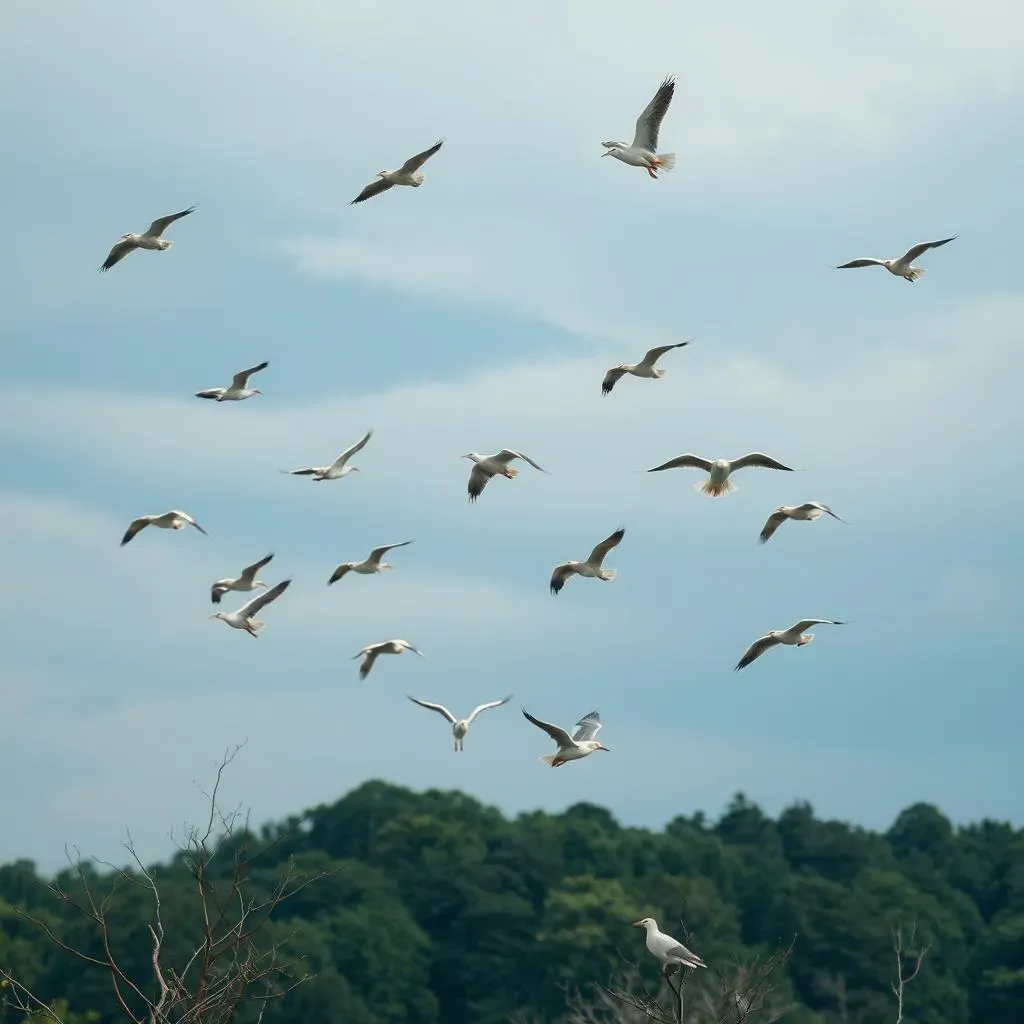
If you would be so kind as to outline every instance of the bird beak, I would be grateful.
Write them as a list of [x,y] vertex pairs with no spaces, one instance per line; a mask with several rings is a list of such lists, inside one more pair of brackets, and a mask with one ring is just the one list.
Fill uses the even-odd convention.
[[631,926],[643,926],[643,920],[639,920],[635,922],[633,922]]

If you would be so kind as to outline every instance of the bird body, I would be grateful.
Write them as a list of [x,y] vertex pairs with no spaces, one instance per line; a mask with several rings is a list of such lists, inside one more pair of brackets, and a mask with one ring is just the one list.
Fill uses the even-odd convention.
[[522,460],[541,472],[547,472],[525,454],[511,449],[503,449],[494,455],[486,456],[476,452],[466,453],[463,457],[471,460],[474,464],[470,474],[468,485],[469,502],[475,502],[490,479],[499,474],[510,480],[518,475],[519,470],[510,467],[509,463],[516,459]]
[[133,520],[126,531],[121,541],[121,546],[127,545],[140,531],[148,526],[154,526],[164,529],[180,530],[186,525],[191,525],[205,535],[206,531],[188,514],[179,510],[174,510],[158,515],[145,515]]
[[266,583],[255,578],[259,570],[268,564],[274,556],[270,553],[262,559],[246,567],[237,578],[227,578],[219,580],[213,583],[211,589],[211,599],[213,603],[219,603],[225,593],[232,591],[245,592],[267,587]]
[[349,205],[360,203],[387,190],[396,185],[418,187],[424,183],[425,175],[418,169],[441,148],[444,140],[439,140],[435,145],[409,159],[396,171],[383,170],[378,173],[375,180],[364,187],[358,196]]
[[391,564],[380,560],[388,550],[408,545],[414,541],[409,541],[381,546],[373,549],[365,560],[357,563],[353,562],[342,563],[337,566],[329,580],[328,585],[335,583],[342,578],[349,572],[367,575],[376,573],[394,568]]
[[661,932],[655,919],[645,918],[633,923],[633,927],[644,927],[646,935],[646,945],[649,951],[653,955],[665,966],[672,964],[692,968],[706,968],[706,964],[699,956],[668,934]]
[[233,376],[231,386],[208,389],[195,393],[195,397],[214,400],[218,402],[243,400],[257,394],[262,394],[261,390],[248,387],[248,380],[250,376],[266,368],[270,364],[266,360],[256,366],[240,371]]
[[409,696],[410,700],[423,708],[437,712],[447,719],[452,725],[452,729],[455,751],[460,752],[464,750],[464,739],[475,717],[482,711],[504,705],[511,699],[511,694],[502,699],[489,702],[479,705],[467,716],[462,719],[457,719],[445,706]]
[[322,467],[310,467],[281,472],[291,475],[303,475],[312,476],[314,482],[319,482],[341,478],[353,472],[360,471],[358,467],[347,465],[349,459],[364,448],[373,433],[372,429],[367,431],[363,438],[342,452],[330,466]]
[[805,634],[803,631],[815,625],[822,624],[833,624],[840,625],[845,623],[835,620],[828,620],[806,619],[798,622],[787,629],[781,630],[773,630],[756,640],[747,650],[734,668],[737,671],[747,666],[768,650],[777,645],[803,646],[812,642],[814,638],[813,634]]
[[748,467],[768,468],[785,471],[792,471],[792,469],[761,453],[750,453],[734,460],[708,460],[692,454],[681,455],[647,471],[654,472],[677,468],[699,468],[709,473],[708,479],[695,485],[695,490],[708,497],[721,497],[737,489],[730,479],[731,472]]
[[289,587],[291,579],[287,579],[253,598],[234,612],[217,612],[210,616],[211,619],[221,619],[234,628],[244,630],[255,638],[259,630],[266,624],[253,618],[261,609],[279,597]]
[[606,151],[602,156],[611,156],[629,165],[645,168],[652,179],[657,179],[657,170],[672,170],[677,162],[674,153],[657,154],[659,130],[674,94],[674,78],[668,77],[636,121],[634,139],[631,145],[617,141],[610,141],[602,143]]
[[759,543],[764,544],[770,539],[781,524],[788,520],[803,521],[813,521],[826,514],[842,522],[846,522],[827,506],[819,502],[812,501],[796,506],[780,506],[768,518],[759,536]]
[[602,726],[598,712],[594,711],[586,715],[577,722],[577,730],[571,737],[566,731],[557,726],[542,721],[532,716],[523,707],[522,712],[528,721],[544,731],[559,745],[554,755],[544,755],[540,759],[543,763],[556,768],[571,761],[583,758],[598,750],[610,750],[595,739],[597,733]]
[[665,353],[673,349],[686,346],[690,342],[685,342],[656,347],[649,350],[640,362],[633,364],[624,364],[608,369],[602,383],[602,394],[606,396],[610,393],[619,379],[626,374],[648,379],[659,379],[664,377],[666,370],[654,366],[658,359]]
[[135,249],[143,249],[155,251],[165,251],[173,245],[172,241],[162,238],[162,234],[173,222],[194,212],[197,207],[193,206],[183,211],[158,218],[152,222],[145,232],[138,234],[127,233],[121,236],[110,251],[100,270],[105,273]]
[[607,582],[615,578],[616,571],[602,568],[603,561],[609,551],[620,543],[625,533],[624,527],[621,527],[608,537],[594,547],[586,561],[568,561],[555,567],[550,582],[551,595],[557,595],[571,576],[576,575],[586,578],[596,578]]
[[870,266],[882,266],[892,274],[913,283],[920,279],[925,273],[925,269],[913,266],[913,261],[929,250],[944,245],[958,237],[955,235],[941,240],[919,243],[911,247],[903,256],[893,259],[865,258],[859,258],[839,266],[837,269],[859,268]]
[[371,670],[377,657],[382,654],[401,654],[407,650],[420,656],[425,657],[423,653],[401,638],[368,645],[355,655],[352,660],[359,658],[363,659],[359,669],[359,679],[365,679]]

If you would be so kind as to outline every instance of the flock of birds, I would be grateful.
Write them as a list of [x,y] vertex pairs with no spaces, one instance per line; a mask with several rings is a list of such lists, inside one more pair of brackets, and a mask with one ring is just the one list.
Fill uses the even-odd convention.
[[[674,79],[667,77],[636,121],[633,143],[603,142],[604,153],[630,166],[643,168],[652,179],[675,166],[675,154],[658,152],[660,128],[674,95]],[[260,591],[234,612],[217,611],[211,616],[255,637],[264,624],[256,616],[285,593],[292,581],[288,578],[271,586],[256,577],[274,558],[272,553],[244,568],[237,577],[227,577],[212,583],[211,598],[218,605],[227,593]],[[759,468],[792,473],[792,468],[761,452],[752,452],[732,460],[704,458],[691,453],[682,454],[648,470],[695,469],[707,475],[694,486],[700,494],[717,499],[735,490],[732,475],[746,468]],[[537,718],[522,708],[525,718],[555,741],[557,750],[541,759],[554,768],[607,748],[596,739],[602,724],[596,710],[580,718],[573,733]],[[625,538],[622,526],[594,546],[585,560],[567,560],[554,568],[550,580],[551,595],[558,595],[573,576],[610,582],[616,571],[603,567],[607,555]],[[503,449],[491,456],[469,451],[464,457],[472,462],[468,483],[468,500],[475,503],[493,477],[515,478],[519,471],[510,464],[520,461],[543,473],[542,467],[522,451]],[[169,226],[196,211],[196,206],[157,219],[141,234],[125,234],[116,242],[100,269],[107,272],[134,250],[166,251],[173,243],[162,236]],[[424,182],[423,165],[442,149],[443,139],[409,159],[396,171],[383,170],[350,202],[356,205],[398,186],[420,187]],[[781,645],[800,647],[812,642],[811,626],[844,624],[838,620],[806,618],[785,629],[774,629],[752,642],[734,667],[743,669],[772,648]],[[655,381],[666,374],[657,364],[668,352],[690,345],[689,340],[650,349],[639,362],[610,367],[602,380],[601,394],[608,397],[624,375]],[[913,262],[928,250],[944,246],[958,236],[913,245],[904,255],[893,259],[860,258],[840,265],[839,269],[879,266],[913,284],[925,273]],[[757,540],[766,543],[784,522],[813,522],[825,516],[844,522],[830,507],[816,500],[796,505],[781,505],[767,519]],[[371,429],[329,464],[280,471],[322,482],[340,480],[360,470],[350,460],[365,448],[373,435]],[[677,941],[660,932],[653,918],[635,922],[646,929],[648,949],[664,963],[703,968],[703,961]],[[220,403],[245,400],[263,393],[249,384],[252,377],[268,367],[267,361],[237,372],[228,386],[200,390],[195,396]],[[440,714],[451,724],[455,752],[462,751],[468,729],[481,712],[507,704],[511,696],[478,705],[462,719],[441,704],[410,697],[420,707]],[[349,573],[369,576],[392,568],[383,558],[389,551],[412,544],[412,540],[375,547],[363,561],[340,563],[327,581],[331,586]],[[174,510],[157,515],[140,516],[130,524],[120,543],[127,544],[145,527],[180,530],[187,525],[206,533],[197,521],[184,511]],[[424,653],[402,638],[367,645],[352,657],[360,659],[359,678],[366,679],[380,655],[411,652],[422,657]]]

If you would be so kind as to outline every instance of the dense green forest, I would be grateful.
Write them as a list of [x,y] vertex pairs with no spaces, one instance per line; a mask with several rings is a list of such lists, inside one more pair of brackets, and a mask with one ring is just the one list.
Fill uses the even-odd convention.
[[[511,1020],[565,1021],[573,993],[620,984],[634,961],[656,989],[658,969],[632,922],[648,914],[697,951],[710,966],[698,983],[794,945],[773,981],[772,1015],[794,1024],[854,1024],[895,1021],[893,928],[915,926],[917,948],[929,947],[918,976],[906,989],[904,1020],[909,1024],[1020,1024],[1024,1021],[1024,831],[992,820],[957,829],[932,805],[907,807],[884,835],[817,818],[807,804],[795,804],[774,820],[739,794],[716,823],[699,814],[674,818],[661,832],[621,827],[605,808],[580,803],[559,816],[534,811],[511,819],[457,792],[417,792],[370,781],[335,803],[252,833],[238,826],[200,870],[186,851],[148,871],[159,890],[167,961],[181,963],[202,933],[196,893],[224,887],[242,849],[245,889],[270,907],[275,892],[298,890],[274,907],[258,941],[278,944],[293,976],[316,975],[266,1007],[263,1024],[494,1024]],[[89,864],[44,880],[28,860],[0,866],[0,970],[47,1001],[58,999],[65,1022],[122,1020],[107,970],[59,949],[53,937],[102,961],[104,949],[95,919],[71,903],[108,890],[116,874]],[[152,892],[138,869],[101,910],[111,950],[126,974],[153,992],[148,924],[154,920]],[[8,999],[0,1013],[3,1024],[22,1019]],[[236,1017],[256,1020],[243,1002]]]

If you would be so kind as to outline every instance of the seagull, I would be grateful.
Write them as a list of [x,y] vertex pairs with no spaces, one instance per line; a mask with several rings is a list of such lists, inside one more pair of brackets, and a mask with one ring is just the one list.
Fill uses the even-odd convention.
[[340,564],[336,567],[331,577],[328,581],[328,585],[335,583],[350,571],[362,574],[372,574],[394,568],[390,563],[380,562],[383,555],[390,550],[413,543],[412,540],[404,542],[381,546],[373,549],[365,561],[359,562],[348,562]]
[[282,472],[292,475],[312,475],[314,482],[341,478],[350,473],[359,471],[359,467],[349,466],[345,463],[365,446],[373,433],[372,429],[366,432],[362,439],[345,450],[337,457],[333,464],[327,467],[317,467],[305,468]]
[[734,669],[738,671],[750,664],[766,651],[775,646],[782,644],[797,646],[803,646],[813,641],[813,634],[804,634],[803,630],[819,624],[831,624],[840,625],[845,623],[834,620],[805,619],[784,630],[773,630],[750,645]]
[[551,577],[550,588],[552,595],[557,595],[571,576],[575,574],[589,578],[597,578],[604,581],[610,581],[616,576],[615,570],[603,569],[601,564],[609,551],[620,543],[625,533],[624,527],[621,527],[597,545],[596,545],[585,562],[569,561],[556,566]]
[[212,584],[211,593],[211,599],[213,603],[220,603],[223,595],[230,591],[249,591],[268,586],[265,582],[255,579],[257,573],[270,562],[274,555],[271,553],[260,560],[244,568],[238,578],[227,578],[219,580]]
[[192,213],[196,209],[194,205],[183,211],[159,218],[153,221],[147,230],[141,234],[124,234],[114,245],[100,269],[101,273],[109,270],[131,252],[138,248],[163,251],[169,249],[173,243],[161,237],[162,233],[175,221]]
[[468,484],[469,502],[475,502],[482,492],[489,480],[494,476],[501,475],[511,480],[518,475],[519,470],[510,468],[508,464],[515,459],[520,459],[542,472],[547,472],[526,455],[515,450],[503,449],[494,455],[484,456],[476,452],[470,452],[461,457],[469,459],[475,464],[471,471]]
[[661,932],[655,919],[648,917],[632,923],[636,927],[644,927],[646,934],[646,947],[666,968],[669,964],[692,968],[706,968],[706,963],[696,954],[668,934]]
[[708,479],[695,485],[695,489],[704,496],[715,497],[723,496],[737,489],[730,479],[730,474],[739,469],[750,467],[767,468],[785,471],[794,470],[761,453],[750,453],[732,461],[721,459],[711,461],[692,454],[681,455],[647,471],[654,472],[677,468],[696,468],[704,470],[710,474]]
[[406,641],[401,639],[395,639],[365,646],[352,660],[363,658],[359,671],[359,679],[365,679],[370,672],[377,657],[382,654],[400,654],[407,650],[425,658],[425,655]]
[[586,715],[576,723],[578,728],[572,737],[564,730],[557,726],[542,721],[532,716],[523,707],[522,712],[526,719],[547,733],[559,746],[555,754],[542,756],[540,760],[552,767],[556,768],[568,762],[585,757],[597,750],[610,750],[594,739],[602,726],[598,712],[594,711]]
[[511,694],[502,699],[489,702],[479,705],[464,719],[458,719],[443,705],[433,703],[409,696],[410,700],[424,708],[438,712],[446,718],[453,726],[454,748],[457,753],[464,750],[464,738],[472,722],[479,713],[487,709],[499,707],[505,704],[511,699]]
[[870,266],[882,266],[895,276],[901,277],[912,283],[920,279],[925,273],[925,269],[912,266],[913,261],[929,250],[945,245],[959,236],[955,235],[941,240],[919,243],[913,246],[901,257],[894,259],[860,258],[841,265],[837,269],[859,268]]
[[619,365],[608,370],[602,382],[602,394],[607,396],[621,377],[628,373],[641,378],[658,379],[663,377],[666,371],[655,367],[656,361],[664,354],[673,349],[686,346],[689,342],[685,342],[661,346],[650,349],[639,363]]
[[211,619],[221,619],[234,628],[246,630],[251,636],[256,637],[258,631],[266,624],[253,618],[261,609],[278,598],[290,585],[292,579],[286,579],[268,590],[251,599],[239,609],[233,612],[217,612],[210,616]]
[[789,519],[799,521],[813,521],[826,514],[842,522],[846,522],[827,506],[817,501],[810,501],[797,506],[780,506],[768,518],[758,538],[760,544],[764,544],[770,539],[782,523]]
[[126,531],[121,541],[121,546],[125,545],[135,537],[140,531],[148,526],[154,526],[164,529],[181,530],[185,524],[191,525],[205,535],[206,531],[188,514],[179,510],[173,510],[159,515],[146,515],[133,520]]
[[428,149],[408,159],[398,171],[383,170],[377,173],[376,179],[364,187],[360,193],[349,205],[360,203],[381,193],[396,185],[419,187],[425,181],[425,175],[419,172],[420,167],[441,148],[444,140],[440,140]]
[[234,375],[230,386],[208,389],[195,393],[195,397],[214,400],[218,402],[243,400],[257,394],[262,394],[261,390],[248,387],[248,380],[250,376],[266,368],[270,364],[266,360],[256,366],[240,371]]
[[661,85],[653,98],[636,121],[634,138],[631,146],[614,140],[602,143],[606,150],[602,156],[610,155],[629,165],[644,167],[652,179],[657,179],[657,169],[671,170],[675,167],[676,154],[657,154],[659,130],[674,94],[674,78],[668,77]]

